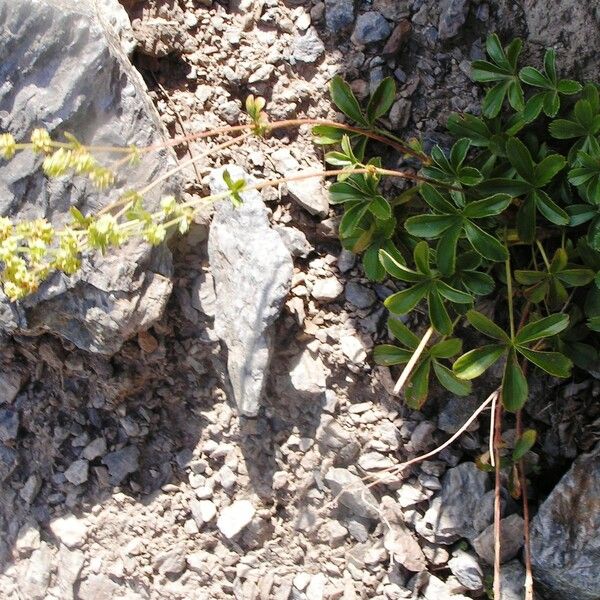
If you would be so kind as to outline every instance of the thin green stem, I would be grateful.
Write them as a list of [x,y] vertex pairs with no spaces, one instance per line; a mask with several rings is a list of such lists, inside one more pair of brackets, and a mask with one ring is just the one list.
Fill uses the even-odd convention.
[[510,263],[510,253],[505,262],[505,266],[507,285],[508,306],[509,310],[510,331],[511,335],[511,340],[514,340],[515,336],[514,314],[513,297],[512,279]]
[[548,259],[544,249],[543,246],[539,240],[536,240],[536,244],[539,250],[544,262],[547,269],[549,270],[550,268],[550,263]]

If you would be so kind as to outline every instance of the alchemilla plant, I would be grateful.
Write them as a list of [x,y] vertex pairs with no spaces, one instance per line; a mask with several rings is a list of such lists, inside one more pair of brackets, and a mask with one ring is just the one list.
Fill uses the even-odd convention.
[[[400,289],[384,301],[390,312],[389,328],[397,343],[377,346],[374,360],[383,365],[407,364],[419,342],[403,323],[411,312],[424,310],[438,340],[422,353],[407,383],[406,400],[416,409],[426,401],[431,376],[454,394],[469,394],[471,382],[498,361],[503,360],[502,401],[508,412],[521,410],[528,396],[526,368],[536,368],[554,377],[568,377],[573,365],[585,369],[597,365],[600,322],[600,106],[598,85],[559,78],[554,50],[546,51],[543,68],[519,67],[520,39],[503,48],[496,34],[487,38],[488,61],[474,61],[471,77],[487,87],[480,115],[452,114],[447,127],[456,140],[448,152],[434,145],[418,172],[421,182],[396,198],[384,198],[380,191],[382,175],[376,172],[342,175],[331,187],[331,201],[345,206],[339,234],[345,248],[362,254],[365,273],[377,282],[388,277],[398,280]],[[338,77],[332,81],[333,98],[340,110],[361,126],[370,123],[370,107],[375,102],[381,115],[392,105],[395,91],[391,80],[384,80],[363,112],[348,86]],[[325,155],[329,163],[350,169],[382,164],[378,156],[365,162],[364,140],[358,135],[343,135],[340,148]],[[474,327],[488,342],[463,354],[460,339],[454,336],[459,324]],[[491,296],[501,299],[493,315],[475,309],[480,299]],[[332,131],[329,138],[318,139],[325,144],[336,142]],[[410,147],[424,155],[422,146],[414,141]]]
[[[425,312],[437,339],[419,358],[410,375],[405,395],[410,406],[418,409],[427,398],[431,376],[454,394],[469,394],[472,381],[498,361],[504,360],[503,403],[508,411],[518,411],[525,403],[528,391],[524,368],[529,365],[556,377],[568,377],[573,364],[586,370],[597,362],[600,325],[600,107],[598,85],[559,78],[554,50],[547,50],[542,69],[519,65],[520,39],[504,48],[496,35],[489,36],[486,47],[489,60],[472,63],[472,78],[487,87],[480,115],[452,114],[447,129],[457,139],[448,152],[436,145],[427,153],[419,141],[403,142],[380,124],[395,99],[396,89],[392,79],[384,78],[363,110],[347,83],[337,76],[331,82],[332,100],[353,124],[301,119],[270,123],[263,98],[248,97],[246,106],[250,124],[216,130],[195,137],[242,132],[228,143],[238,143],[249,135],[265,136],[274,128],[312,124],[316,144],[337,147],[324,155],[335,171],[301,174],[296,178],[331,175],[338,178],[330,187],[330,203],[344,205],[338,234],[344,247],[361,255],[365,272],[371,280],[396,279],[400,289],[384,301],[391,314],[389,328],[398,343],[378,346],[373,356],[378,363],[390,366],[409,362],[419,341],[402,322],[412,311]],[[152,213],[144,209],[144,196],[154,185],[130,191],[95,215],[84,215],[72,206],[70,224],[58,231],[44,219],[16,223],[0,216],[0,279],[5,295],[14,302],[35,291],[51,272],[76,273],[86,253],[111,249],[138,235],[153,245],[162,243],[172,229],[185,234],[199,204],[227,197],[238,204],[246,184],[224,174],[229,192],[185,203],[164,197],[159,210]],[[29,142],[19,143],[8,133],[0,134],[0,154],[8,161],[18,152],[31,151],[43,156],[42,167],[48,177],[84,176],[100,189],[113,185],[119,165],[137,163],[141,155],[156,148],[89,148],[67,133],[65,142],[53,140],[45,130],[35,129]],[[399,171],[385,168],[381,157],[372,154],[372,142],[387,144],[421,164],[418,169]],[[456,328],[468,323],[491,342],[464,353]],[[380,186],[384,177],[403,177],[416,183],[397,197],[385,198]],[[503,300],[493,316],[474,309],[480,299],[492,295]],[[107,168],[93,156],[103,152],[116,153],[120,157]],[[277,184],[280,180],[258,183],[254,188]]]

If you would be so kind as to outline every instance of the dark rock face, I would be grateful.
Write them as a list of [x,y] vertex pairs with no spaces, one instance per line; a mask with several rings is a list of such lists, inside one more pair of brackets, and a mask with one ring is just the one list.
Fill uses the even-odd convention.
[[600,499],[600,446],[593,452],[579,457],[542,505],[531,526],[531,547],[534,576],[548,591],[554,600],[597,600],[600,596]]
[[570,0],[549,0],[545,2],[534,0],[522,0],[523,7],[528,29],[528,42],[539,43],[545,47],[555,47],[559,53],[559,63],[564,72],[597,80],[599,75],[598,56],[600,52],[600,5],[596,2],[574,2]]
[[[18,141],[27,140],[35,127],[45,127],[56,140],[65,132],[74,133],[83,143],[91,145],[149,145],[164,140],[163,131],[155,110],[146,94],[143,80],[129,63],[115,32],[105,18],[101,18],[93,1],[51,0],[46,2],[20,1],[0,4],[0,29],[2,36],[0,57],[0,130],[12,133]],[[0,332],[54,333],[91,352],[110,354],[118,350],[125,339],[159,319],[171,290],[170,252],[133,241],[127,247],[104,256],[89,256],[78,276],[69,278],[57,273],[33,296],[18,304],[10,304],[0,291]],[[29,152],[20,153],[10,161],[0,163],[0,213],[18,220],[45,217],[57,226],[66,221],[70,206],[76,206],[84,213],[94,212],[116,198],[126,189],[138,189],[173,166],[172,154],[163,151],[145,154],[141,166],[119,170],[119,179],[115,189],[100,193],[81,178],[46,179],[39,168],[41,159]],[[170,184],[156,187],[146,200],[148,208],[154,208],[163,194],[179,192],[177,185]],[[99,155],[98,159],[108,166],[115,160],[110,155]]]

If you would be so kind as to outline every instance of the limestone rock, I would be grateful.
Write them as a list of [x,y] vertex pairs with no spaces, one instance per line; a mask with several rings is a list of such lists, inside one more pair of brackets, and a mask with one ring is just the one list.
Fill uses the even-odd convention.
[[600,554],[600,470],[600,445],[593,452],[579,457],[553,490],[540,508],[532,523],[531,530],[531,548],[534,577],[547,588],[552,597],[557,600],[596,600],[600,591],[600,570],[597,565]]
[[46,591],[50,582],[51,573],[53,568],[52,563],[53,554],[51,548],[47,543],[43,543],[40,548],[34,551],[29,560],[23,580],[19,582],[23,597],[29,600],[43,600],[46,596]]
[[[0,80],[11,84],[0,87],[0,130],[9,131],[18,140],[28,140],[34,127],[45,126],[54,138],[61,138],[64,131],[75,133],[86,145],[151,145],[165,139],[158,115],[146,93],[145,83],[129,62],[106,15],[107,0],[103,0],[101,8],[92,0],[20,0],[4,3],[0,16],[0,30],[8,32],[0,48]],[[0,331],[33,334],[48,332],[65,338],[84,350],[105,354],[115,353],[126,339],[149,326],[160,317],[171,291],[171,257],[167,248],[154,248],[133,239],[122,249],[112,251],[104,257],[94,253],[86,257],[81,272],[70,278],[56,272],[36,293],[17,304],[10,304],[0,292]],[[65,221],[68,207],[75,206],[85,214],[95,211],[121,195],[124,189],[139,188],[174,166],[173,152],[160,151],[144,155],[140,166],[121,169],[118,185],[107,192],[98,192],[83,178],[46,179],[40,168],[41,159],[26,151],[0,164],[0,215],[9,214],[17,220],[44,216],[58,226]],[[160,185],[147,196],[145,204],[151,209],[157,206],[162,194],[179,192],[178,179]],[[109,3],[118,7],[116,0]]]
[[559,58],[561,69],[572,76],[581,76],[596,81],[598,77],[598,66],[597,57],[600,52],[600,7],[597,2],[572,2],[572,0],[551,0],[541,3],[536,0],[522,0],[523,10],[529,33],[528,39],[535,44],[540,44],[543,48],[552,47],[556,48]]
[[388,496],[383,496],[380,508],[383,517],[382,522],[385,528],[384,541],[384,545],[394,560],[398,562],[410,571],[417,572],[424,570],[426,567],[426,560],[422,550],[414,536],[405,523],[400,505]]
[[378,507],[378,503],[371,491],[360,478],[346,469],[340,468],[330,468],[324,476],[324,482],[331,489],[335,497],[339,494],[339,502],[351,510],[357,516],[369,518],[377,518],[379,514]]
[[315,28],[311,27],[302,35],[296,37],[294,41],[293,50],[293,57],[298,61],[306,63],[314,63],[325,52],[325,47]]
[[[249,191],[242,194],[243,204],[236,209],[229,200],[217,204],[209,236],[208,253],[215,284],[216,299],[215,332],[228,348],[228,371],[237,405],[241,413],[247,416],[256,416],[269,366],[272,342],[272,326],[279,315],[290,288],[293,269],[292,259],[279,234],[270,227],[266,207],[258,191]],[[248,175],[239,167],[233,165],[213,170],[209,178],[212,195],[227,190],[222,173],[227,169],[233,180],[248,179]]]
[[440,18],[438,29],[440,39],[445,40],[455,37],[465,23],[469,8],[470,0],[450,0],[445,3],[445,6]]
[[[286,183],[287,188],[289,193],[296,202],[310,213],[319,216],[326,216],[329,206],[328,197],[322,182],[319,178],[314,177],[296,181],[290,181]],[[286,148],[281,148],[272,153],[270,157],[276,169],[282,176],[297,175],[303,171],[319,171],[321,167],[315,164],[313,168],[303,167],[297,159],[293,157],[290,151]]]
[[356,44],[363,45],[383,41],[391,34],[391,28],[387,20],[380,14],[374,11],[370,11],[360,15],[357,19],[351,40]]
[[[22,384],[21,374],[14,370],[0,372],[0,404],[11,404],[14,400],[19,392]],[[0,314],[0,323],[2,322],[2,318]]]
[[66,546],[70,549],[80,547],[84,542],[87,535],[87,527],[82,519],[78,519],[75,515],[67,515],[63,517],[59,517],[50,522],[49,526],[53,534],[57,538]]
[[327,28],[333,32],[337,32],[350,26],[354,21],[354,10],[355,12],[354,0],[325,0],[325,19]]
[[[500,558],[502,563],[510,560],[516,557],[523,544],[523,518],[516,514],[513,514],[500,520],[501,540],[501,545]],[[494,561],[494,524],[491,524],[473,540],[473,546],[479,556],[485,560],[488,564],[492,565]]]
[[127,446],[119,450],[109,453],[103,457],[102,462],[107,466],[110,476],[112,485],[117,485],[129,474],[133,473],[138,469],[139,451],[137,447],[133,446]]
[[249,500],[238,500],[223,509],[220,514],[217,520],[217,526],[219,530],[227,539],[231,539],[241,532],[246,526],[250,524],[255,513],[255,508]]
[[58,586],[61,592],[61,599],[66,600],[73,600],[74,596],[74,586],[78,579],[85,560],[84,552],[80,550],[69,550],[66,546],[61,545],[58,556],[58,571],[57,580]]
[[80,485],[86,482],[88,478],[89,466],[89,461],[81,459],[73,462],[66,470],[64,474],[67,480],[74,485]]
[[291,367],[290,374],[291,383],[294,389],[301,394],[312,394],[317,395],[321,394],[325,391],[327,374],[323,363],[320,357],[314,357],[309,349],[305,349],[294,361]]

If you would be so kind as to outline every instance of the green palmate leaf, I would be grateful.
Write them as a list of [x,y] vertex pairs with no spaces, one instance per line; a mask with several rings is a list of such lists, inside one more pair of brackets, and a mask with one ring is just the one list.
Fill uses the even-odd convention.
[[438,280],[435,284],[436,288],[441,295],[448,300],[453,303],[462,304],[468,304],[472,303],[473,299],[470,295],[454,288],[442,281]]
[[570,80],[565,79],[558,82],[557,86],[557,90],[562,94],[567,95],[572,95],[578,93],[582,90],[582,85],[576,81]]
[[349,85],[339,76],[335,76],[330,83],[330,93],[334,103],[344,114],[357,123],[364,125],[369,125],[361,111],[360,106],[356,98]]
[[431,274],[430,263],[430,250],[428,245],[426,241],[420,241],[415,247],[413,253],[413,258],[418,271],[428,276],[432,275]]
[[536,441],[537,436],[537,432],[533,429],[526,429],[516,443],[512,455],[512,459],[516,462],[522,459],[525,455],[534,445]]
[[514,270],[514,277],[517,282],[523,285],[533,285],[539,283],[547,278],[547,273],[538,271],[518,270]]
[[538,351],[530,350],[525,348],[519,347],[518,352],[524,356],[529,361],[549,374],[558,377],[564,378],[569,377],[572,366],[572,362],[565,356],[558,352]]
[[459,379],[451,370],[436,361],[433,361],[433,370],[438,380],[442,386],[452,393],[459,396],[465,396],[471,393],[472,387],[471,382],[469,381]]
[[467,319],[472,326],[482,333],[494,339],[507,343],[511,340],[502,328],[497,325],[491,320],[480,312],[473,310],[469,310],[466,315]]
[[312,128],[313,140],[316,144],[323,145],[327,145],[339,143],[345,133],[345,131],[337,127],[324,125],[317,125]]
[[400,364],[404,364],[408,362],[414,352],[388,344],[384,344],[375,347],[373,354],[374,361],[379,365],[390,366]]
[[379,282],[384,280],[386,274],[386,270],[381,263],[379,257],[379,247],[376,245],[372,245],[363,254],[362,262],[365,273],[370,280]]
[[600,316],[595,316],[597,317],[591,317],[587,322],[587,327],[591,330],[596,332],[600,332]]
[[557,225],[568,225],[570,221],[569,215],[553,201],[547,193],[542,190],[534,190],[533,195],[534,201],[541,214],[549,221]]
[[546,115],[553,117],[558,113],[560,106],[560,101],[558,93],[555,91],[550,91],[545,93],[544,98],[543,108]]
[[489,56],[496,64],[504,69],[510,70],[512,66],[506,55],[499,38],[494,32],[488,36],[486,40],[486,51]]
[[549,124],[549,128],[550,134],[557,139],[569,139],[581,137],[587,135],[587,130],[580,124],[574,121],[563,119],[558,119]]
[[541,187],[547,185],[556,175],[559,172],[566,166],[566,159],[562,156],[555,153],[544,158],[539,164],[535,166],[534,173],[534,181],[536,186]]
[[429,316],[431,323],[435,330],[444,335],[449,335],[452,331],[452,322],[442,299],[436,287],[432,287],[429,292],[428,296]]
[[425,297],[428,292],[430,284],[427,282],[421,282],[405,290],[402,290],[388,297],[384,302],[384,304],[389,311],[395,314],[404,315],[410,311]]
[[406,325],[399,319],[393,317],[389,317],[387,324],[390,331],[394,337],[409,349],[414,350],[418,347],[420,340],[414,333],[410,331]]
[[458,138],[464,137],[468,138],[473,146],[488,147],[492,133],[486,123],[482,119],[472,115],[464,114],[452,113],[448,120],[447,126],[450,132]]
[[365,199],[364,193],[346,181],[344,182],[337,182],[332,184],[329,189],[329,202],[332,204],[336,204]]
[[524,110],[525,103],[523,91],[519,81],[515,77],[510,83],[507,92],[507,96],[510,104],[516,111],[520,111]]
[[527,100],[523,113],[523,117],[528,124],[538,118],[542,110],[546,96],[546,92],[541,92],[536,94]]
[[506,48],[506,55],[509,62],[514,72],[517,70],[517,66],[518,58],[521,52],[523,43],[520,38],[514,38]]
[[546,74],[550,81],[554,83],[557,81],[556,64],[556,51],[552,48],[548,48],[545,53],[544,58],[544,69]]
[[523,82],[536,87],[544,88],[549,89],[553,89],[553,83],[543,74],[542,74],[538,69],[528,66],[521,69],[519,73],[519,77]]
[[427,214],[425,215],[420,215],[408,218],[405,223],[405,228],[410,234],[418,237],[431,239],[438,237],[456,222],[458,218],[460,223],[460,216],[441,215]]
[[420,192],[422,197],[433,210],[445,214],[456,214],[457,212],[456,208],[435,188],[431,184],[423,183],[420,188]]
[[387,250],[381,249],[379,252],[379,258],[386,271],[392,276],[403,281],[410,282],[412,283],[421,281],[425,278],[423,275],[407,267],[399,261],[397,257],[392,256]]
[[461,279],[463,286],[474,294],[482,296],[491,293],[494,288],[494,279],[490,276],[488,274],[476,271],[461,271]]
[[562,248],[558,248],[555,253],[550,264],[549,273],[555,274],[559,272],[565,268],[568,261],[568,257],[567,252]]
[[355,232],[368,209],[368,206],[364,203],[360,202],[347,209],[341,220],[339,227],[339,235],[342,237],[349,237]]
[[520,345],[524,345],[537,340],[555,335],[566,329],[569,323],[569,315],[561,313],[557,313],[538,320],[526,325],[520,329],[515,338],[515,342]]
[[488,91],[484,98],[482,109],[484,116],[491,118],[495,118],[499,113],[511,83],[510,79],[497,84]]
[[353,164],[352,159],[348,155],[341,152],[336,151],[332,151],[325,154],[325,161],[329,164],[333,166],[343,167],[347,167]]
[[450,163],[454,169],[458,169],[461,166],[465,159],[470,146],[470,140],[467,138],[461,138],[455,142],[451,149],[449,159]]
[[459,182],[466,186],[473,186],[478,184],[483,180],[483,176],[479,170],[473,167],[461,167],[457,173]]
[[457,244],[462,228],[462,223],[458,222],[446,230],[440,238],[436,249],[437,257],[437,266],[442,274],[448,276],[454,274],[456,263],[456,254]]
[[382,196],[376,196],[369,202],[368,207],[369,211],[372,212],[375,217],[381,220],[385,220],[389,219],[392,215],[391,207],[387,200]]
[[511,196],[507,194],[496,194],[487,198],[467,204],[463,212],[464,216],[471,218],[481,218],[499,215],[511,204]]
[[517,228],[520,239],[525,242],[532,242],[535,236],[536,216],[536,203],[534,195],[529,195],[519,208],[517,215]]
[[517,360],[515,352],[511,349],[507,356],[502,386],[502,399],[504,408],[510,412],[516,412],[521,409],[527,400],[528,390],[527,381]]
[[380,83],[371,97],[367,107],[367,118],[370,124],[375,123],[375,120],[387,113],[394,101],[396,93],[396,85],[394,79],[390,77],[385,77]]
[[510,195],[511,196],[519,196],[527,192],[531,189],[531,185],[524,181],[502,178],[492,178],[487,180],[486,180],[477,186],[477,190],[485,195],[489,195],[501,193]]
[[506,143],[507,155],[510,162],[520,176],[527,182],[533,182],[535,177],[534,168],[534,164],[530,153],[527,147],[517,138],[510,138]]
[[506,346],[499,344],[493,344],[477,348],[468,352],[460,357],[453,365],[453,371],[458,378],[469,380],[478,377],[497,361],[506,351]]
[[557,278],[570,287],[580,287],[586,285],[594,280],[595,274],[591,269],[579,268],[574,268],[572,269],[565,269],[556,274]]
[[417,410],[421,408],[427,397],[428,393],[431,364],[431,360],[426,359],[419,364],[407,382],[405,390],[405,396],[408,406]]
[[469,221],[465,221],[464,226],[465,233],[474,250],[479,253],[483,257],[493,261],[500,262],[504,261],[508,258],[508,253],[504,245],[496,238],[483,231],[480,227]]
[[440,359],[451,358],[460,352],[462,348],[462,341],[457,338],[450,338],[437,343],[430,348],[429,353],[432,357]]

